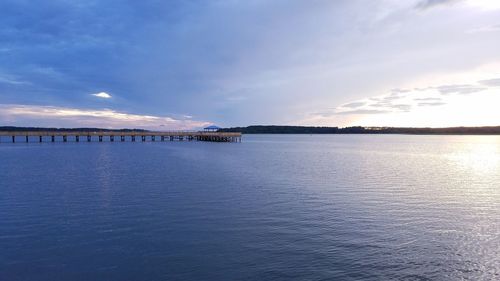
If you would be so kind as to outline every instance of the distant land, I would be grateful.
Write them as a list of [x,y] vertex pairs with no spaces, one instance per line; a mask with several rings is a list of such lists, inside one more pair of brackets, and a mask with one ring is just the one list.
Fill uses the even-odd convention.
[[360,126],[339,128],[340,127],[324,127],[302,126],[288,126],[266,125],[254,125],[256,126],[239,127],[225,128],[218,130],[222,132],[239,132],[245,134],[410,134],[421,135],[432,134],[441,135],[445,134],[450,135],[500,135],[500,126],[476,127],[460,127],[438,128],[422,128],[400,127],[364,127]]
[[[341,127],[325,127],[303,126],[258,125],[252,125],[254,126],[240,127],[222,128],[217,131],[222,132],[239,132],[243,134],[393,134],[438,135],[500,135],[500,126],[470,127],[427,128],[397,127],[365,127],[359,126],[339,128]],[[84,132],[148,132],[148,130],[140,129],[115,129],[93,128],[54,128],[32,127],[0,126],[0,131],[55,131],[65,131],[69,132],[73,131]]]

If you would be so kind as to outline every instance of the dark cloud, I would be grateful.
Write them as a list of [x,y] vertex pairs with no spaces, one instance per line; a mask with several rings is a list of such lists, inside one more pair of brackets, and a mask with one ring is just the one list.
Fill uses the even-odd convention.
[[394,109],[402,111],[407,111],[411,109],[411,105],[407,104],[403,104],[393,103],[393,100],[389,99],[390,100],[384,100],[377,102],[369,104],[367,105],[370,107],[378,108],[382,108],[391,110]]
[[423,10],[431,8],[442,5],[449,5],[454,4],[461,1],[462,0],[420,0],[415,6],[415,8],[419,10]]
[[360,107],[366,104],[366,102],[353,102],[351,103],[350,103],[342,105],[342,107],[344,107],[355,108]]
[[466,85],[460,85],[456,84],[458,85],[444,85],[436,87],[435,87],[440,93],[444,95],[455,94],[463,95],[470,94],[478,92],[480,92],[486,89],[485,87],[470,85],[464,84]]
[[[359,108],[351,110],[345,111],[338,111],[334,114],[348,115],[346,114],[380,114],[384,113],[403,112],[407,112],[411,110],[412,106],[408,104],[394,103],[392,99],[387,100],[384,98],[378,102],[370,103],[363,103],[363,106],[366,106],[366,108]],[[355,108],[357,107],[352,107]]]
[[478,81],[479,84],[480,82],[480,84],[492,87],[499,87],[500,85],[500,78],[495,78],[497,79],[491,79]]

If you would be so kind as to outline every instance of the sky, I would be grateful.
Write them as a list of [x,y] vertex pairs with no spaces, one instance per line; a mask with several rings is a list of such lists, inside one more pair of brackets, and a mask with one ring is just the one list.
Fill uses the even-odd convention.
[[500,125],[500,1],[494,0],[336,0],[215,0],[211,1],[111,0],[107,1],[75,0],[30,1],[26,0],[0,0],[0,126],[96,127],[111,128],[140,128],[160,130],[191,130],[214,124],[224,127],[263,124],[329,126],[380,126],[435,127]]

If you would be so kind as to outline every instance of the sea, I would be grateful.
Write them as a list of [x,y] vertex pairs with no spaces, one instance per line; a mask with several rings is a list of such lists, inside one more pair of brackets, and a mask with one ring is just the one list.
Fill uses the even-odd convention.
[[130,281],[157,280],[500,280],[500,136],[342,135],[244,135],[241,143],[223,143],[190,141],[106,142],[16,142],[4,137],[0,143],[0,280],[10,281],[23,280],[49,281],[56,280]]

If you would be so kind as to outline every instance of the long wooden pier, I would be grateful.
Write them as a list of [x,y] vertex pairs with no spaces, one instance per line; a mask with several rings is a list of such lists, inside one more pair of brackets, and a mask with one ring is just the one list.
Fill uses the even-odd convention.
[[139,141],[144,142],[149,141],[153,142],[158,141],[181,141],[185,140],[190,141],[225,142],[241,142],[241,133],[213,132],[205,132],[199,131],[195,132],[185,131],[172,131],[168,132],[154,131],[97,131],[93,132],[81,131],[0,131],[0,139],[7,137],[9,141],[13,143],[18,142],[69,142],[82,142],[84,141],[89,142],[96,141],[101,142],[105,141],[114,142],[126,142],[124,141],[134,142]]

